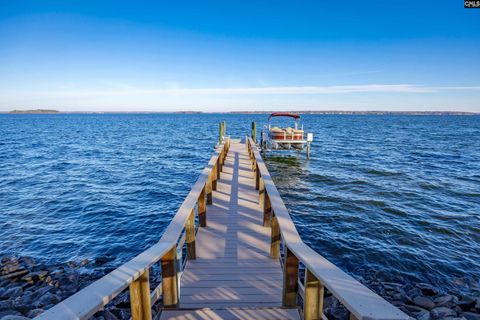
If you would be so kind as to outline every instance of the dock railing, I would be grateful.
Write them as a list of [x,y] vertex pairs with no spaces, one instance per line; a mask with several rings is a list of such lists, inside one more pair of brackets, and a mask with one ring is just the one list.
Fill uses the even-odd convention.
[[[152,318],[151,307],[162,296],[164,308],[175,308],[179,301],[179,276],[183,267],[181,260],[177,258],[186,244],[187,259],[195,259],[195,219],[197,213],[199,227],[205,227],[207,223],[207,205],[212,204],[212,190],[216,190],[217,183],[230,145],[230,138],[222,140],[216,148],[214,154],[202,172],[157,244],[154,245],[131,260],[40,315],[35,319],[88,319],[103,308],[128,287],[130,294],[131,315],[133,320],[143,320]],[[160,261],[162,281],[152,292],[150,288],[149,275],[150,268]]]
[[[283,283],[282,302],[284,307],[296,307],[300,297],[303,303],[299,306],[302,310],[304,319],[320,319],[324,317],[323,310],[324,291],[326,287],[350,312],[350,319],[359,319],[363,320],[378,319],[391,320],[396,319],[409,319],[409,316],[385,300],[316,252],[303,242],[278,191],[254,141],[246,136],[246,142],[255,178],[256,189],[259,190],[259,201],[263,208],[264,215],[263,220],[263,225],[271,228],[271,258],[280,259],[283,266]],[[305,270],[303,279],[299,279],[300,263],[304,266]]]

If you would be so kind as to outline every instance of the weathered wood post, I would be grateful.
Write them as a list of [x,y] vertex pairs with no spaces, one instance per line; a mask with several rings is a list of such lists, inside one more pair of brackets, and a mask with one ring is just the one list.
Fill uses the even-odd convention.
[[283,272],[284,270],[283,283],[283,294],[282,303],[284,307],[295,307],[297,302],[298,284],[298,278],[299,262],[297,257],[293,254],[287,246],[285,250]]
[[260,178],[259,185],[259,203],[262,208],[263,208],[265,201],[265,190],[264,179],[262,178]]
[[219,125],[219,146],[222,143],[223,139],[224,132],[223,131],[224,122],[220,122]]
[[270,227],[271,225],[271,219],[272,211],[271,202],[268,194],[265,189],[264,192],[263,211],[264,215],[263,216],[263,226],[266,227]]
[[256,123],[254,122],[252,122],[251,131],[251,136],[255,144],[256,142],[257,144],[256,131],[257,133],[256,127]]
[[220,179],[221,170],[222,170],[220,162],[220,154],[218,159],[217,157],[216,166],[216,172],[217,180]]
[[178,283],[177,279],[176,256],[176,247],[174,247],[161,258],[162,285],[163,299],[163,304],[165,308],[173,308],[177,307],[178,303]]
[[206,186],[204,185],[198,199],[198,210],[199,220],[199,224],[202,228],[207,226],[207,221],[206,202]]
[[133,320],[152,320],[151,309],[150,289],[149,278],[149,273],[148,269],[141,274],[139,278],[132,282],[129,287],[130,294],[131,314]]
[[305,275],[305,295],[303,313],[304,311],[304,320],[321,320],[323,312],[324,288],[320,281],[316,277],[311,271],[307,269]]
[[213,168],[211,173],[212,177],[212,190],[217,190],[217,181],[218,177],[217,172],[217,164],[216,162]]
[[187,254],[187,258],[190,260],[195,260],[196,258],[196,243],[195,232],[195,214],[193,208],[187,220],[185,230],[186,228],[186,234]]
[[208,177],[206,184],[206,194],[207,200],[206,198],[207,205],[211,205],[213,202],[213,196],[212,192],[213,186],[212,188],[213,183],[212,178],[212,173],[213,173],[212,171]]
[[274,211],[272,215],[271,230],[271,247],[270,252],[271,258],[276,259],[280,258],[280,246],[281,238],[279,225],[278,220],[274,213]]
[[260,181],[261,177],[260,172],[258,165],[258,162],[256,166],[255,182],[255,186],[256,190],[259,190],[260,185]]

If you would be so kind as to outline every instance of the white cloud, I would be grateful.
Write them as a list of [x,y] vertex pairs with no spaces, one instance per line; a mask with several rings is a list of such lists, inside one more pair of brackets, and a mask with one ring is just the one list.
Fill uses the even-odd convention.
[[283,94],[296,95],[323,94],[373,93],[432,93],[447,90],[480,90],[480,86],[465,86],[457,87],[447,86],[443,87],[439,86],[422,86],[407,84],[368,84],[364,85],[319,86],[292,86],[270,87],[252,87],[230,88],[137,88],[125,85],[121,88],[102,90],[62,90],[20,93],[22,95],[44,97],[71,97],[83,98],[87,97],[142,96],[179,96],[202,95],[262,95],[266,94],[271,95]]

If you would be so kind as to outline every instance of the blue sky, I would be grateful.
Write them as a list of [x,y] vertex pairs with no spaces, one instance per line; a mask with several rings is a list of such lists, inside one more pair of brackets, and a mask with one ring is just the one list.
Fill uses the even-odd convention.
[[480,112],[480,10],[463,8],[463,0],[419,1],[408,0],[334,1],[164,1],[20,1],[0,0],[0,112],[18,108],[55,108],[66,111],[166,111],[189,110],[218,111],[241,110],[451,110]]

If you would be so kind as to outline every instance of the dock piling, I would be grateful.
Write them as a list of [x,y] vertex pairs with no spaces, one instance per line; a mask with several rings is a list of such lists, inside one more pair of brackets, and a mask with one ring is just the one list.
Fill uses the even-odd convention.
[[177,278],[176,257],[176,247],[174,247],[166,254],[161,258],[162,285],[163,293],[163,304],[165,308],[176,308],[178,304],[178,282]]
[[142,274],[139,278],[132,282],[129,289],[130,295],[131,315],[133,320],[152,320],[151,307],[150,291],[149,276],[149,272],[147,268]]

